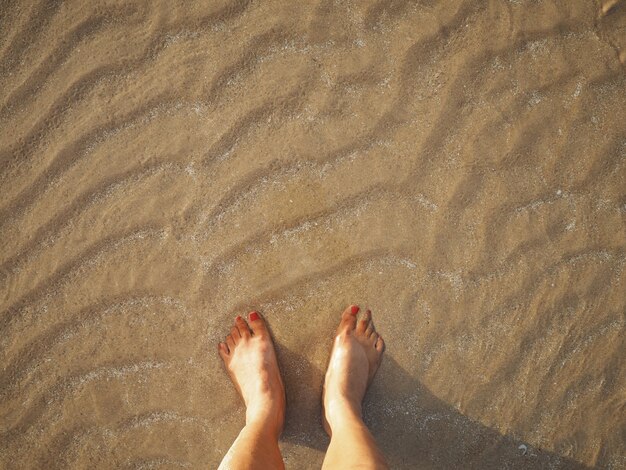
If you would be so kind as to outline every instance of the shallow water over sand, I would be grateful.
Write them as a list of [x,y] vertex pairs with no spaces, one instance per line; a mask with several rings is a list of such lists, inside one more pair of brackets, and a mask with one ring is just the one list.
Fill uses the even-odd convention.
[[339,313],[350,302],[371,308],[388,348],[366,404],[366,418],[393,468],[625,468],[626,318],[626,3],[622,1],[413,1],[38,2],[0,1],[0,465],[4,468],[215,468],[243,424],[243,409],[215,350],[235,315],[257,308],[268,318],[277,346],[290,406],[281,446],[288,469],[319,468],[328,442],[320,424],[320,387]]

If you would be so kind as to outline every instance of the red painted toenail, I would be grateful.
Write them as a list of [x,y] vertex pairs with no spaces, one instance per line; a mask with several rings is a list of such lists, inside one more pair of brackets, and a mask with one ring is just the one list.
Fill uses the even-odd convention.
[[249,314],[249,320],[251,321],[255,321],[259,319],[259,316],[257,312],[255,311],[254,311]]
[[354,306],[351,306],[351,313],[352,315],[356,315],[357,314],[359,310],[359,306],[355,305],[352,305]]
[[238,320],[242,319],[242,317],[238,315],[236,318],[236,320]]

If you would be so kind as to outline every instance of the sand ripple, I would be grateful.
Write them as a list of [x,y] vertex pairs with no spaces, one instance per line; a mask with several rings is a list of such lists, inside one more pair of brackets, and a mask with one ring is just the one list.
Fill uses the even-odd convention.
[[337,314],[350,301],[372,308],[388,345],[387,356],[366,404],[368,421],[394,468],[626,468],[625,420],[626,226],[626,3],[618,0],[552,2],[519,0],[497,2],[331,1],[105,2],[0,2],[0,443],[2,468],[200,468],[217,466],[243,422],[242,408],[214,350],[233,316],[254,308],[266,313],[277,341],[291,408],[282,446],[288,468],[319,468],[327,441],[319,423],[319,392]]

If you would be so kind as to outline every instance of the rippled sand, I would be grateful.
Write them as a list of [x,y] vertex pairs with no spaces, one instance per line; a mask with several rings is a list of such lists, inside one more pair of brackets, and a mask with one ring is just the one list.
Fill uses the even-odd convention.
[[365,406],[368,423],[394,468],[626,468],[626,77],[626,1],[373,1],[79,2],[0,1],[0,466],[4,468],[215,468],[243,424],[243,408],[217,356],[216,346],[235,315],[259,308],[271,324],[286,382],[290,412],[281,447],[289,469],[319,468],[328,441],[319,423],[321,382],[339,312],[351,301],[370,307],[389,348]]

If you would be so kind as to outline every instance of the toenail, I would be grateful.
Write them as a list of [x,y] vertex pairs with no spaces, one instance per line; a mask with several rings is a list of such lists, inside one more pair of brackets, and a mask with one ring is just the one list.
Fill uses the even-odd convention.
[[243,318],[239,315],[237,315],[235,320],[240,320]]
[[250,311],[249,317],[250,321],[255,321],[259,319],[259,316],[257,312],[255,311],[251,312]]
[[359,310],[359,306],[355,305],[352,305],[351,308],[351,313],[352,315],[356,315],[357,314]]

